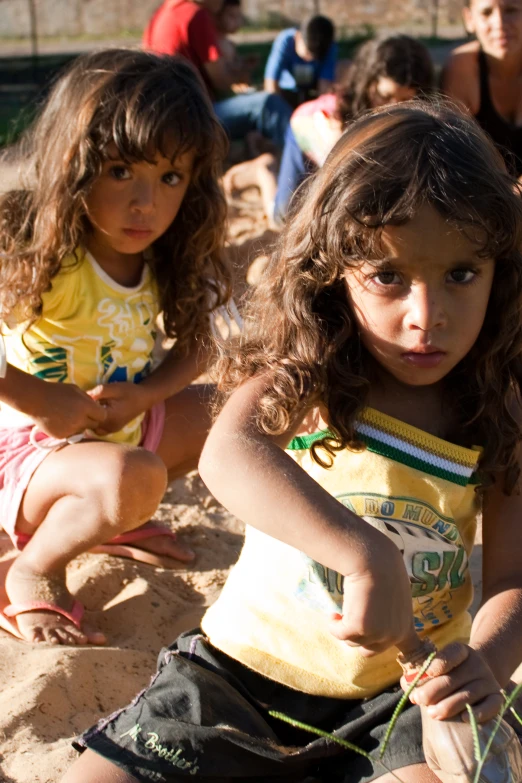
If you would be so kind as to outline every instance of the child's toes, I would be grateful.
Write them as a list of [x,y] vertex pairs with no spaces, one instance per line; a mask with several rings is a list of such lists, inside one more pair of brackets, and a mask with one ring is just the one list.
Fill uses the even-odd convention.
[[48,641],[52,644],[56,644],[69,646],[84,645],[88,643],[87,635],[73,626],[59,626],[49,632]]
[[163,545],[163,553],[169,557],[184,562],[191,562],[195,557],[195,552],[179,538],[174,539],[172,538],[165,538],[162,543]]
[[86,643],[94,645],[102,645],[106,644],[107,640],[106,636],[102,632],[98,630],[93,628],[87,624],[84,624],[83,629],[84,633],[86,637]]

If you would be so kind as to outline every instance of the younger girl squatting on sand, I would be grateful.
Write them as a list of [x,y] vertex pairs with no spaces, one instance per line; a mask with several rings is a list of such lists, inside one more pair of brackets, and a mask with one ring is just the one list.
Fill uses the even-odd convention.
[[[182,60],[129,50],[111,50],[81,57],[55,87],[28,141],[34,169],[31,189],[8,192],[1,201],[1,307],[8,364],[6,377],[0,380],[1,523],[21,552],[8,572],[5,588],[9,605],[0,616],[0,625],[26,640],[67,644],[104,643],[104,636],[81,622],[82,609],[66,589],[65,568],[73,557],[113,540],[107,550],[120,553],[122,543],[133,542],[135,557],[159,563],[192,560],[192,550],[160,528],[136,530],[156,512],[170,476],[180,475],[195,467],[210,424],[209,387],[188,385],[202,372],[208,359],[209,312],[228,298],[229,278],[221,257],[226,206],[217,181],[227,144],[196,72]],[[167,336],[177,341],[160,366],[154,365],[153,352],[160,312]],[[62,441],[79,433],[86,433],[80,443]]]
[[[419,102],[379,110],[352,123],[309,184],[301,209],[287,225],[246,314],[247,332],[222,365],[221,390],[228,397],[203,449],[200,474],[218,499],[247,524],[245,546],[219,598],[206,612],[200,629],[186,633],[160,655],[158,675],[130,706],[115,713],[85,733],[76,746],[85,751],[65,777],[64,783],[202,780],[285,780],[302,783],[392,783],[395,779],[378,764],[268,715],[272,709],[345,738],[368,752],[377,750],[400,695],[398,653],[415,647],[418,634],[430,636],[440,651],[414,697],[440,719],[461,713],[469,702],[481,722],[496,714],[503,700],[500,692],[519,663],[522,644],[522,552],[519,544],[522,499],[516,490],[519,474],[521,351],[522,205],[498,152],[470,118]],[[383,760],[406,783],[436,783],[423,760],[420,711],[411,703],[400,717]],[[473,596],[468,565],[481,498],[484,502],[484,599],[473,623],[467,611]]]

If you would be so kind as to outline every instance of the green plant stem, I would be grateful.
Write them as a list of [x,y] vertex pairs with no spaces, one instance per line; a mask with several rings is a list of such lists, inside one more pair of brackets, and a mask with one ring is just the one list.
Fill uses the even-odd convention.
[[[522,724],[522,718],[517,712],[513,706],[509,706],[509,710],[514,717],[521,726]],[[507,702],[510,698],[504,690],[500,691]],[[515,699],[518,694],[520,688],[522,684],[519,684],[515,689],[516,692]]]
[[295,727],[308,731],[317,735],[333,741],[347,749],[357,753],[361,755],[373,763],[378,763],[400,783],[405,783],[379,758],[375,758],[365,751],[353,744],[333,734],[301,722],[294,719],[282,713],[275,711],[269,711],[270,716],[286,722]]
[[[522,690],[522,684],[519,684],[511,693],[500,711],[496,720],[495,725],[487,741],[482,754],[477,760],[478,764],[473,783],[480,783],[480,777],[483,767],[491,748],[494,739],[498,731],[504,715],[507,710],[511,710],[513,702],[515,701]],[[519,721],[521,720],[514,709],[513,711]],[[472,713],[471,707],[468,711]]]
[[381,746],[379,750],[379,757],[382,758],[390,739],[392,733],[394,729],[399,716],[408,700],[410,695],[429,666],[436,654],[434,650],[427,658],[417,674],[414,680],[409,687],[403,694],[394,711]]

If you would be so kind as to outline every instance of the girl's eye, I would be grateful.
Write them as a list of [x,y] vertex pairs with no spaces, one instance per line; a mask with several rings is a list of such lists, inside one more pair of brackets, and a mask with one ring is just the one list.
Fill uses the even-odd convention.
[[175,186],[181,181],[181,177],[175,172],[169,172],[164,174],[162,178],[163,182],[170,186]]
[[116,165],[109,168],[109,173],[111,177],[119,181],[130,179],[131,173],[127,166],[120,165]]
[[453,270],[449,274],[450,280],[455,283],[462,284],[470,283],[474,280],[476,276],[475,270],[462,268]]
[[381,286],[388,286],[400,284],[401,280],[399,276],[396,272],[390,271],[382,271],[372,276],[373,282]]

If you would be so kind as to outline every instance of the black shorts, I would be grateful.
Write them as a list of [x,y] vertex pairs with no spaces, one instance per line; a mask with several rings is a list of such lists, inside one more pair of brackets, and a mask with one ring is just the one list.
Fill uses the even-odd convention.
[[[256,673],[211,646],[202,634],[197,630],[182,634],[172,646],[161,651],[157,672],[148,688],[137,695],[131,705],[114,713],[83,734],[74,744],[79,751],[89,748],[145,783],[173,783],[190,779],[219,783],[227,781],[291,781],[295,783],[368,783],[386,773],[384,767],[327,739],[296,728],[270,716],[267,711],[275,710],[326,731],[331,731],[376,757],[389,721],[402,693],[398,685],[366,700],[344,700],[308,695],[283,686]],[[383,758],[388,768],[395,769],[423,762],[420,709],[408,703],[399,719]]]

